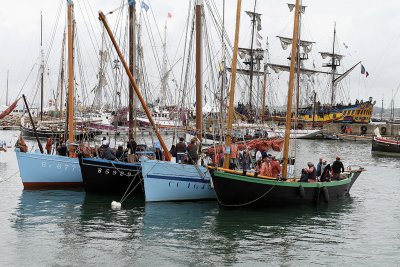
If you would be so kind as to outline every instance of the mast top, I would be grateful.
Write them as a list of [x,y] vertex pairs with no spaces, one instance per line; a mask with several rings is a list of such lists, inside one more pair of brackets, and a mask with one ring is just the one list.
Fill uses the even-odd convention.
[[73,1],[71,0],[67,0],[67,4],[69,5],[73,5]]
[[133,8],[136,4],[136,0],[128,0],[128,4],[131,8],[133,5]]
[[[306,13],[305,12],[305,8],[308,6],[304,6],[300,5],[299,8],[299,12],[302,14]],[[293,4],[287,3],[288,6],[291,13],[294,9],[295,7],[295,4]]]

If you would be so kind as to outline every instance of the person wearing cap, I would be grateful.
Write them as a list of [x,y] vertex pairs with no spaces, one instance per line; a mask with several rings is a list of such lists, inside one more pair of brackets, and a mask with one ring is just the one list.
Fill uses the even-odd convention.
[[304,170],[307,175],[308,181],[309,182],[316,182],[317,176],[317,172],[315,167],[313,163],[308,161],[307,166]]
[[335,161],[333,162],[332,166],[333,180],[340,180],[340,173],[343,172],[344,172],[344,166],[342,162],[341,163],[340,158],[341,157],[337,156]]

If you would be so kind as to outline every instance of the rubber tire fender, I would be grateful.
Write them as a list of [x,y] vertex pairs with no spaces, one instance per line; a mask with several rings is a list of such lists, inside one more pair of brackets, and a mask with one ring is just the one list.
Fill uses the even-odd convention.
[[324,202],[328,203],[329,201],[329,192],[327,187],[326,186],[322,188],[323,194],[323,196]]
[[299,194],[302,199],[306,198],[305,197],[305,191],[304,187],[300,185],[298,189]]

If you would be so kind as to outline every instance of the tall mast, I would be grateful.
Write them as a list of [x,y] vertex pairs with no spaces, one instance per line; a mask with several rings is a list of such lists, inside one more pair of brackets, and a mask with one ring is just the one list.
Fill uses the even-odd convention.
[[335,78],[336,68],[337,66],[335,60],[335,51],[336,27],[336,23],[335,21],[334,27],[334,31],[332,49],[332,67],[331,65],[332,71],[332,83],[331,101],[331,105],[332,107],[335,103]]
[[[136,49],[135,30],[136,12],[135,1],[128,0],[129,8],[129,69],[133,76],[133,77],[137,78],[135,65],[136,61]],[[134,118],[135,107],[134,106],[134,97],[135,99],[133,86],[130,82],[129,87],[129,138],[136,138],[136,121]]]
[[254,36],[256,21],[255,16],[256,18],[256,14],[255,12],[256,8],[257,0],[255,0],[254,3],[254,7],[252,21],[252,35],[250,51],[250,80],[249,99],[249,111],[251,115],[252,107],[252,99],[253,91],[252,93],[253,87],[253,72],[254,68],[253,63],[254,54],[253,50]]
[[293,41],[291,55],[290,75],[289,80],[288,94],[288,98],[286,115],[285,134],[284,143],[283,164],[282,177],[287,179],[287,171],[288,159],[289,147],[291,122],[292,106],[292,101],[294,84],[294,80],[295,60],[296,56],[298,32],[299,16],[299,4],[300,0],[296,0],[294,19]]
[[9,90],[8,86],[9,82],[9,70],[7,70],[7,75],[6,90],[6,101],[5,105],[8,106],[8,100],[9,96],[8,95],[9,91],[7,90]]
[[[74,122],[74,64],[73,59],[74,61],[73,54],[73,4],[72,0],[68,0],[68,16],[67,14],[68,20],[68,101],[68,125],[69,135],[68,133],[70,148],[74,142],[75,133]],[[70,153],[71,151],[73,149],[70,149]]]
[[197,136],[201,141],[202,137],[202,16],[202,0],[196,0],[195,12],[196,18],[195,17],[196,29],[196,76],[195,74],[196,82],[196,132]]
[[382,97],[381,111],[380,118],[381,123],[383,119],[383,99]]
[[[298,41],[297,44],[297,50],[295,60],[296,58],[296,73],[297,71],[296,80],[297,85],[296,96],[296,119],[298,113],[300,102],[300,69],[301,65],[300,50],[300,42]],[[301,12],[299,12],[298,17],[299,15],[298,21],[299,19],[298,27],[297,40],[300,40],[301,40]]]
[[[220,125],[223,125],[224,119],[223,113],[224,101],[225,80],[225,59],[226,61],[224,37],[225,29],[225,0],[223,0],[223,4],[222,23],[221,37],[222,51],[222,59],[220,71],[221,73],[221,84],[220,103]],[[220,127],[220,130],[222,130],[222,127]],[[222,133],[221,131],[221,135],[222,137]]]
[[[236,81],[237,60],[238,52],[238,48],[239,32],[240,24],[241,0],[237,0],[236,19],[236,23],[234,43],[234,47],[232,59],[232,72],[230,88],[229,101],[229,106],[227,126],[226,147],[229,147],[231,144],[232,126],[234,113],[234,100]],[[223,167],[227,169],[229,168],[229,154],[225,154]]]
[[166,161],[170,161],[171,159],[171,155],[167,147],[166,146],[164,141],[147,107],[146,101],[143,98],[131,73],[127,64],[122,54],[116,41],[108,24],[104,14],[100,10],[99,14],[99,18],[103,23],[119,57],[129,78],[130,82],[133,86],[133,87],[144,110],[154,131],[155,132],[160,143],[164,151],[164,153]]
[[162,76],[162,97],[160,101],[160,106],[166,106],[167,88],[167,80],[168,75],[167,68],[167,60],[166,41],[167,23],[167,19],[165,22],[164,33],[163,52],[163,57]]
[[264,67],[264,74],[263,87],[262,102],[261,119],[261,123],[265,122],[264,121],[265,112],[266,96],[267,72],[267,64],[265,64]]
[[63,113],[63,109],[64,101],[63,96],[64,98],[64,65],[65,57],[64,55],[65,49],[66,33],[64,29],[63,37],[62,50],[61,60],[61,64],[60,83],[60,117],[62,117]]
[[41,71],[41,75],[40,79],[41,83],[41,101],[40,116],[40,120],[43,120],[43,111],[44,93],[44,55],[42,43],[42,34],[43,30],[42,23],[42,13],[41,11],[41,16],[40,29],[41,33],[40,34],[40,38],[41,56],[41,65],[40,67]]

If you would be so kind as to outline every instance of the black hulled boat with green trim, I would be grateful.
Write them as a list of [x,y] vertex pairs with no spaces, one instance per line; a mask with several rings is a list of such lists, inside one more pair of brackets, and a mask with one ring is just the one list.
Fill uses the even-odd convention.
[[[220,205],[226,207],[256,206],[263,207],[283,205],[288,205],[315,204],[321,202],[327,202],[339,200],[348,194],[352,186],[363,170],[360,166],[353,170],[348,170],[342,173],[341,180],[326,182],[316,182],[314,183],[302,182],[295,178],[288,178],[288,166],[289,142],[292,107],[292,99],[294,84],[295,59],[298,58],[297,48],[299,15],[299,0],[296,0],[293,39],[293,45],[291,53],[290,79],[288,93],[288,98],[285,137],[283,159],[282,178],[278,178],[258,176],[244,172],[234,171],[228,169],[229,161],[229,154],[225,155],[224,168],[220,168],[210,169],[213,185]],[[238,30],[240,21],[240,0],[238,0],[237,21],[235,37],[235,44],[232,65],[232,81],[235,81],[236,69]],[[231,146],[231,141],[233,110],[230,108],[228,116],[228,126],[226,142],[226,147]],[[230,96],[230,106],[233,107],[234,99],[235,83],[231,81]]]

